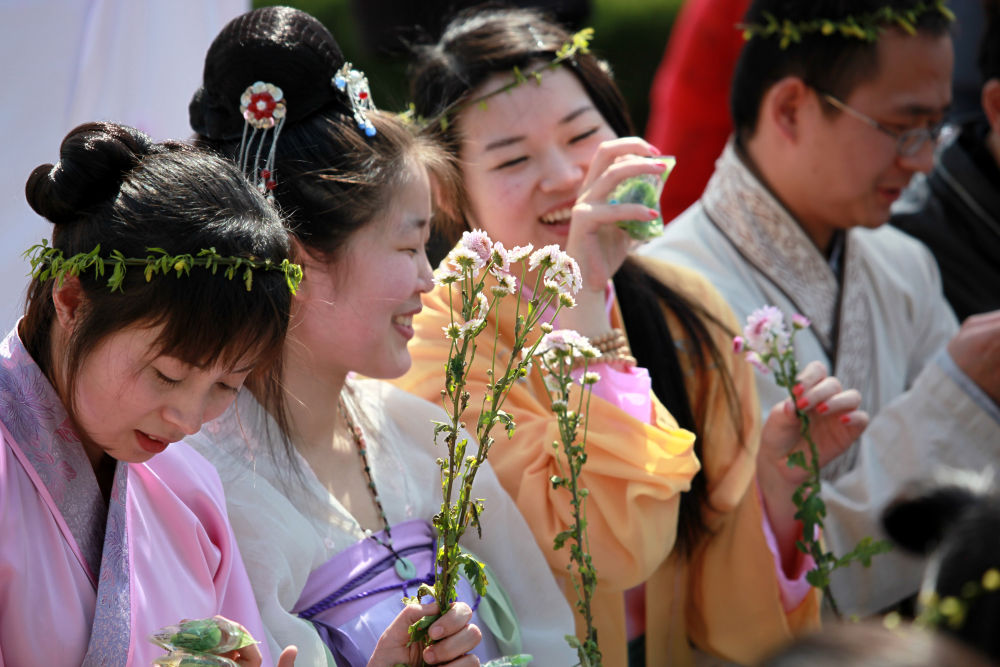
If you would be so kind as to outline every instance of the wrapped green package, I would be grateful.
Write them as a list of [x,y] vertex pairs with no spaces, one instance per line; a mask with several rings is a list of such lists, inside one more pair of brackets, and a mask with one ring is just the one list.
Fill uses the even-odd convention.
[[[676,159],[671,156],[648,158],[665,163],[666,169],[660,174],[643,174],[625,179],[615,187],[608,199],[609,204],[641,204],[651,209],[660,210],[659,202],[663,187],[676,163]],[[662,215],[653,220],[625,220],[617,222],[617,226],[623,229],[633,238],[640,241],[646,241],[662,234],[663,224]]]
[[168,651],[168,655],[157,660],[155,664],[164,667],[198,667],[202,666],[235,667],[235,663],[231,660],[216,655],[243,648],[257,642],[240,625],[220,616],[204,619],[186,620],[176,625],[164,627],[150,637],[150,641]]

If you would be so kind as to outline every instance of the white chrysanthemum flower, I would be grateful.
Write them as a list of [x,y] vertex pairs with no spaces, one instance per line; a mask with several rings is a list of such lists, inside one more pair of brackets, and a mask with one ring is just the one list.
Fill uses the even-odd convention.
[[483,319],[472,319],[459,327],[461,338],[466,339],[474,337],[477,329],[483,323]]
[[588,339],[577,332],[569,329],[561,329],[545,334],[536,349],[536,355],[543,356],[554,354],[565,356],[595,358],[600,356],[600,352],[592,345]]
[[517,280],[512,274],[506,273],[501,273],[496,275],[497,281],[497,285],[492,288],[493,295],[494,294],[501,297],[515,293],[517,289]]
[[529,270],[534,270],[541,266],[547,268],[555,265],[558,258],[562,252],[558,245],[552,244],[544,247],[531,253],[529,260]]
[[464,231],[458,247],[462,247],[477,255],[481,262],[480,267],[485,265],[490,259],[493,252],[493,245],[488,235],[482,230]]
[[782,354],[786,351],[789,340],[789,334],[785,326],[783,313],[777,308],[773,306],[765,306],[752,312],[747,318],[747,323],[743,331],[744,344],[747,348],[761,356],[765,356],[772,351],[772,344],[777,347],[778,354]]
[[433,280],[436,285],[448,285],[458,281],[461,276],[461,273],[447,266],[440,266],[433,271]]
[[452,323],[442,328],[446,336],[446,337],[452,340],[458,340],[461,335],[461,327],[456,323]]
[[588,371],[582,376],[580,381],[582,385],[593,385],[599,382],[601,378],[600,374],[596,372],[592,371]]
[[472,270],[474,274],[480,270],[485,264],[481,257],[475,251],[460,245],[452,249],[447,256],[447,261],[455,267],[462,270]]
[[510,267],[510,260],[507,251],[501,242],[496,242],[492,247],[491,258],[494,266],[492,270],[496,271],[496,276],[508,272]]
[[575,299],[571,295],[566,293],[562,293],[559,297],[560,304],[566,308],[574,308],[576,305]]
[[532,253],[533,249],[533,244],[528,244],[524,246],[516,246],[507,252],[507,260],[512,264],[514,264],[522,261]]

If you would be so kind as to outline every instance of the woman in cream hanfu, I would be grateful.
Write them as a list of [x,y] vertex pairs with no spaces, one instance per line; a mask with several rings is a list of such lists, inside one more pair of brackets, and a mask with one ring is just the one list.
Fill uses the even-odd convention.
[[[441,506],[440,471],[432,421],[446,419],[442,409],[379,381],[352,378],[353,371],[374,378],[394,378],[408,369],[412,320],[431,285],[431,270],[424,251],[431,218],[431,183],[446,180],[448,163],[433,143],[418,138],[394,116],[373,110],[364,76],[345,63],[334,38],[314,17],[293,9],[268,6],[234,19],[213,42],[206,59],[204,83],[191,104],[191,122],[201,141],[233,156],[250,155],[250,174],[268,173],[262,184],[288,216],[305,279],[293,301],[292,318],[281,361],[281,377],[271,385],[242,392],[233,408],[188,441],[216,465],[226,489],[228,508],[272,645],[297,644],[300,666],[358,665],[401,606],[399,601],[432,577],[436,535],[430,522]],[[490,567],[488,594],[480,600],[464,582],[458,596],[473,607],[484,638],[474,654],[483,661],[511,653],[532,653],[536,664],[557,667],[576,662],[564,636],[572,632],[572,615],[524,521],[487,465],[476,479],[475,496],[486,499],[482,536],[470,530],[461,543]],[[245,140],[240,98],[251,85],[288,105],[278,127]],[[435,643],[423,651],[426,662],[441,663],[443,644]]]

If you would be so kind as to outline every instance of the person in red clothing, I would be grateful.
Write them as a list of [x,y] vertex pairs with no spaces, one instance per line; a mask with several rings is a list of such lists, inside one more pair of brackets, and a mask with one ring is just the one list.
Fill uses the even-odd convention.
[[672,220],[700,197],[732,129],[729,107],[729,88],[735,65],[744,41],[737,27],[749,6],[749,0],[686,0],[675,22],[663,59],[655,75],[650,94],[650,114],[645,138],[664,154],[677,156],[678,165],[661,197],[661,209],[664,222]]

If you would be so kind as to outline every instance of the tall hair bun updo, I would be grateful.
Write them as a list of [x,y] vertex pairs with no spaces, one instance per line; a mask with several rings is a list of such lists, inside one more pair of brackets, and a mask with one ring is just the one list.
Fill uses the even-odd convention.
[[149,137],[133,128],[107,123],[90,123],[78,127],[66,136],[60,145],[60,158],[57,164],[43,164],[34,169],[26,182],[25,191],[26,199],[33,210],[53,223],[62,224],[73,222],[95,207],[106,202],[117,194],[126,175],[138,165],[142,157],[160,149]]
[[309,14],[293,8],[277,6],[263,8],[246,13],[230,21],[213,41],[206,55],[202,87],[197,90],[189,106],[189,118],[192,129],[204,137],[217,141],[238,140],[243,133],[244,119],[240,112],[240,97],[247,87],[259,80],[281,88],[287,103],[286,123],[295,123],[328,106],[334,106],[344,113],[351,113],[346,98],[330,81],[345,61],[339,45],[323,24]]

